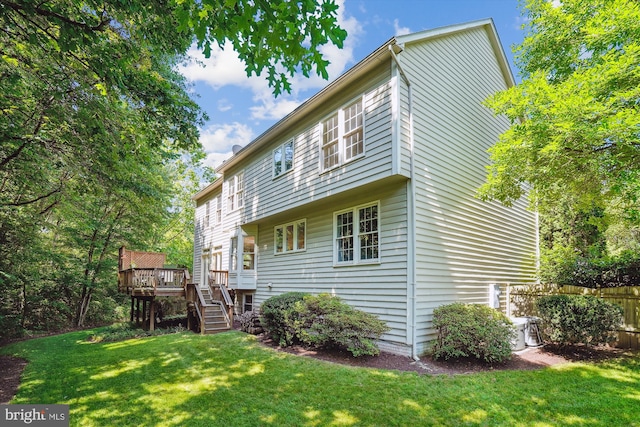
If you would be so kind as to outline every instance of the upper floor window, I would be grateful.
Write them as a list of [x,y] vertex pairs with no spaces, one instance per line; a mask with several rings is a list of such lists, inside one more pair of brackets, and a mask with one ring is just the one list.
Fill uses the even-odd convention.
[[294,141],[290,140],[273,151],[273,174],[274,178],[279,176],[287,172],[293,168],[294,145]]
[[241,173],[236,175],[229,179],[228,184],[228,210],[229,212],[243,207],[243,191],[244,187],[243,182],[243,174]]
[[321,137],[321,161],[323,170],[328,170],[339,165],[358,157],[364,153],[363,124],[363,101],[360,99],[355,102],[340,110],[325,120],[322,124]]
[[215,224],[217,225],[221,223],[222,221],[222,197],[223,196],[219,195],[215,198]]
[[379,204],[375,203],[350,209],[345,211],[339,212],[334,215],[334,237],[335,241],[334,252],[334,257],[336,265],[343,265],[363,263],[379,262]]
[[242,258],[243,264],[242,266],[243,270],[255,270],[255,236],[244,236],[243,241],[243,247]]
[[305,250],[306,246],[306,220],[301,220],[277,226],[274,228],[275,236],[275,253],[278,254],[299,251]]
[[205,209],[204,226],[205,228],[210,226],[210,207],[211,201],[207,201],[205,205]]

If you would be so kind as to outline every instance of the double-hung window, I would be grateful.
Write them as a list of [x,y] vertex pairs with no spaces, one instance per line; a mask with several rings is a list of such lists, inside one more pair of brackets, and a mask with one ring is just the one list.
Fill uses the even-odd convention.
[[363,263],[378,263],[380,258],[379,231],[379,203],[373,203],[338,212],[334,214],[334,260],[336,265],[349,265]]
[[306,220],[304,219],[293,222],[287,224],[279,225],[274,228],[275,250],[275,254],[279,254],[293,252],[302,251],[306,249]]
[[321,165],[323,171],[328,170],[350,161],[360,156],[364,153],[363,110],[363,104],[362,97],[356,101],[343,108],[322,122],[321,135]]
[[211,225],[210,218],[210,209],[211,201],[207,201],[205,205],[205,211],[204,224],[205,228],[211,227],[209,226]]
[[273,151],[273,177],[275,178],[282,175],[287,172],[293,169],[294,145],[293,139],[280,146]]
[[217,225],[221,224],[222,220],[222,197],[223,196],[219,195],[215,198],[215,224]]
[[228,188],[228,210],[229,212],[243,207],[243,174],[241,173],[236,175],[229,179]]

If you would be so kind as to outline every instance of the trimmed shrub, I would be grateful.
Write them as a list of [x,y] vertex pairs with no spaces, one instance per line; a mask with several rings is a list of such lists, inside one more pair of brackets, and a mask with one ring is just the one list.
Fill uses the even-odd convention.
[[316,296],[305,296],[303,300],[295,303],[297,317],[294,323],[294,329],[296,334],[302,342],[308,345],[319,347],[335,347],[347,350],[356,357],[364,355],[377,355],[380,351],[375,342],[385,332],[389,330],[386,323],[369,313],[354,308],[345,303],[338,297],[324,293]]
[[484,305],[457,303],[439,306],[434,311],[433,325],[438,331],[437,341],[432,345],[432,354],[435,359],[445,359],[471,357],[490,363],[502,363],[510,359],[512,352],[511,345],[516,336],[516,331],[512,323],[504,314],[499,311]]
[[537,300],[536,304],[541,321],[541,331],[544,338],[549,341],[562,345],[570,345],[577,344],[594,345],[608,343],[617,339],[617,328],[622,324],[623,316],[623,309],[619,305],[605,301],[597,297],[586,295],[550,295],[541,297]]
[[260,321],[262,326],[270,337],[281,346],[284,347],[291,345],[296,341],[296,336],[293,327],[293,323],[297,317],[294,307],[295,302],[302,301],[306,293],[298,292],[289,292],[269,298],[260,305]]

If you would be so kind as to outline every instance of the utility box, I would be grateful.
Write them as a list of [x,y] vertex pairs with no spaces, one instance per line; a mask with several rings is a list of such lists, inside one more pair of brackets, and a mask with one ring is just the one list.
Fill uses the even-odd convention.
[[527,317],[516,317],[510,319],[516,328],[517,333],[516,337],[512,343],[512,350],[517,351],[522,350],[526,348],[525,331],[528,321]]

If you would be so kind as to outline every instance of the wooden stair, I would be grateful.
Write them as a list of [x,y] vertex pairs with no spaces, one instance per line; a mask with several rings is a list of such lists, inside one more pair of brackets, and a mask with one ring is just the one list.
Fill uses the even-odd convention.
[[205,302],[206,310],[204,316],[204,330],[200,333],[209,334],[230,330],[232,325],[228,324],[223,307],[218,301],[214,300],[209,289],[205,288],[201,289]]

